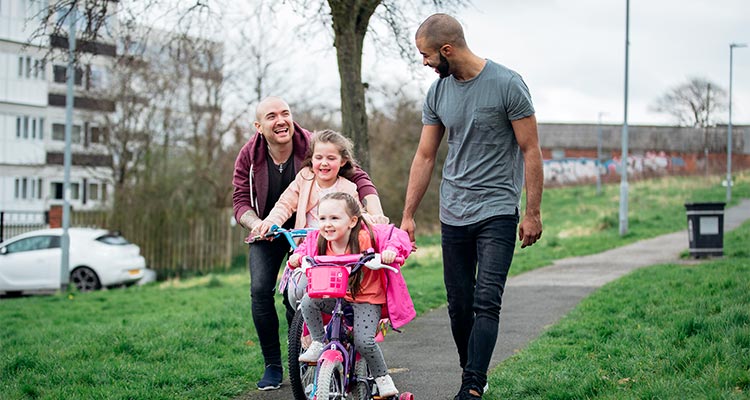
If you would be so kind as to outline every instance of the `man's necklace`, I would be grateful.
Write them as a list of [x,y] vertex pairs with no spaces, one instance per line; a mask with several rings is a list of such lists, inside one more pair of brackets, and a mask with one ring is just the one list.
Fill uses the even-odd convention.
[[[290,160],[292,158],[291,156],[285,161],[279,164],[277,164],[276,165],[275,160],[273,160],[273,156],[271,156],[272,161],[275,161],[274,162],[274,164],[277,168],[280,174],[283,173],[284,170],[287,164]],[[267,148],[270,156],[271,152],[270,146],[267,145]]]

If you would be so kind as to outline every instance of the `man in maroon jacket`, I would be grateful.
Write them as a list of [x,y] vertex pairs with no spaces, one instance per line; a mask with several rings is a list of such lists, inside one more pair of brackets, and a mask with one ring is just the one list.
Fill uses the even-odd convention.
[[[257,131],[243,147],[236,159],[233,178],[233,203],[235,220],[250,231],[266,217],[282,193],[294,179],[309,148],[311,133],[293,121],[292,114],[287,103],[279,97],[268,97],[260,102],[257,107],[254,125]],[[274,297],[277,277],[283,260],[290,248],[286,240],[258,241],[250,244],[248,258],[251,283],[251,305],[253,321],[258,335],[265,363],[264,377],[256,384],[260,390],[271,390],[280,388],[283,375],[279,337],[279,321],[275,310]],[[376,222],[387,222],[375,187],[366,173],[357,167],[352,180],[357,186],[359,195],[369,214],[373,216]],[[283,302],[286,307],[286,318],[289,325],[296,311],[284,295]],[[294,215],[284,225],[285,229],[293,227]]]

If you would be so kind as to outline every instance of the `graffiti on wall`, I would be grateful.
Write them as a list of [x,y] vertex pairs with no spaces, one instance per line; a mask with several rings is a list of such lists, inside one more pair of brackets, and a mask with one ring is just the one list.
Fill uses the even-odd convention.
[[[621,158],[616,156],[608,160],[604,160],[597,165],[596,158],[570,158],[544,161],[544,172],[545,184],[571,184],[595,181],[597,176],[597,168],[604,180],[608,176],[620,176],[622,169]],[[671,157],[662,152],[651,151],[641,155],[629,155],[626,163],[628,175],[659,175],[684,167],[686,162],[680,157]]]

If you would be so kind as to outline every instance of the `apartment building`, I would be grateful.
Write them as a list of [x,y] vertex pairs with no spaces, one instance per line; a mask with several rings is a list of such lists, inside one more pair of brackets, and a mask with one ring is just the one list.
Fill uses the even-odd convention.
[[[35,35],[50,2],[39,0],[0,0],[0,211],[43,211],[63,202],[63,157],[64,151],[66,74],[68,41],[65,32],[61,35]],[[70,194],[70,206],[80,210],[105,208],[112,196],[112,159],[106,146],[107,130],[100,126],[101,115],[115,112],[115,103],[104,95],[110,82],[108,71],[115,59],[116,49],[114,39],[105,35],[95,43],[79,42],[78,46],[82,51],[75,73],[75,93],[73,123],[71,139],[72,160]],[[78,25],[86,24],[82,19]]]

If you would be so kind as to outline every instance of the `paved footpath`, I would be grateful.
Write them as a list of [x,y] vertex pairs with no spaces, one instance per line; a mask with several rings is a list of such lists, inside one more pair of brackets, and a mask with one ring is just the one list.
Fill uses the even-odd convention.
[[[680,253],[688,248],[687,230],[641,241],[597,254],[558,260],[553,265],[538,269],[510,278],[507,283],[500,323],[500,332],[491,363],[491,368],[523,348],[547,327],[555,323],[590,293],[605,284],[641,267],[678,261]],[[404,328],[403,333],[391,333],[381,345],[395,383],[400,390],[413,392],[416,399],[433,400],[451,400],[459,389],[461,372],[450,330],[446,307],[441,307],[417,318]],[[750,218],[750,199],[745,199],[739,205],[726,210],[724,218],[725,233],[734,229]],[[285,369],[285,382],[280,390],[268,392],[253,391],[243,394],[240,399],[291,400],[292,395]]]

